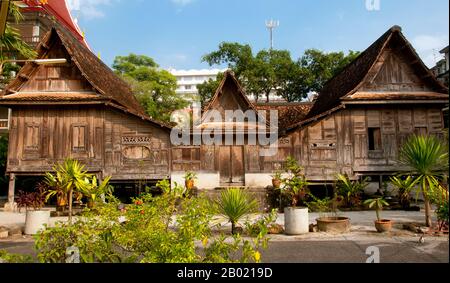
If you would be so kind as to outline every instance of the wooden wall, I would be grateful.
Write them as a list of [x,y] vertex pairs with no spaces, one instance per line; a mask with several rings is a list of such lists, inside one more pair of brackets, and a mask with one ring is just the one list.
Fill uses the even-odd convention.
[[9,155],[8,156],[8,172],[22,173],[34,173],[39,174],[51,170],[53,165],[57,162],[62,162],[66,157],[76,158],[88,165],[89,171],[101,173],[105,176],[112,176],[115,180],[151,179],[165,178],[169,176],[170,158],[170,149],[169,133],[149,123],[106,107],[96,106],[81,106],[47,107],[22,107],[13,111],[11,122]]
[[[443,127],[442,111],[439,106],[419,107],[372,106],[347,109],[338,112],[319,122],[310,125],[290,135],[294,141],[294,148],[295,156],[305,168],[306,173],[309,179],[315,181],[334,180],[337,173],[346,173],[354,177],[359,174],[393,173],[403,169],[398,163],[399,151],[402,145],[410,135],[415,134],[427,133],[441,136]],[[370,146],[370,135],[375,136],[372,142],[379,143],[379,147]]]

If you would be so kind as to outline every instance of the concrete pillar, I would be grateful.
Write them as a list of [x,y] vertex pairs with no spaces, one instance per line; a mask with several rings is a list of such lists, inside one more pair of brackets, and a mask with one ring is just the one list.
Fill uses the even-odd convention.
[[15,203],[15,183],[16,177],[14,173],[11,173],[9,176],[9,184],[8,197],[8,201],[5,205],[5,211],[12,212],[16,211],[17,209],[17,203]]

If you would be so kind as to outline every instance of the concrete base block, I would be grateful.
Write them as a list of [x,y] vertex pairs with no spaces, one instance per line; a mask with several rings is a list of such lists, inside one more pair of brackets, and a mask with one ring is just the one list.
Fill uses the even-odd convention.
[[4,211],[7,212],[16,212],[18,209],[17,203],[14,202],[14,203],[7,202],[4,207]]

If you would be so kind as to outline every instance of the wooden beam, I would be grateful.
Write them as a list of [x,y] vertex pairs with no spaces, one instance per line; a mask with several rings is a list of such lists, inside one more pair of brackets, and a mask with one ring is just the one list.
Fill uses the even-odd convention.
[[10,2],[10,0],[3,0],[1,1],[0,12],[0,37],[3,36],[4,32],[5,32],[6,28],[7,21],[9,8]]
[[425,74],[425,75],[420,77],[420,79],[424,79],[427,78],[432,77],[432,74],[430,73],[429,73]]
[[367,100],[365,101],[347,101],[341,102],[345,105],[369,105],[374,104],[378,105],[391,104],[448,104],[448,100],[389,100],[385,100],[373,101]]
[[19,78],[26,80],[30,80],[30,77],[25,75],[26,74],[19,74]]

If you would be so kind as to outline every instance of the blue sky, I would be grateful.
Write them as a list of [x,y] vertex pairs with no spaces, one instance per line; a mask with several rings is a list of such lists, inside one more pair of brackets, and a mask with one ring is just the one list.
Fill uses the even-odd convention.
[[269,34],[265,26],[265,21],[272,18],[280,21],[280,26],[275,32],[275,48],[289,50],[296,59],[308,48],[316,48],[326,51],[364,50],[392,25],[401,25],[404,33],[428,65],[432,66],[439,51],[449,43],[449,0],[371,0],[380,2],[380,9],[371,11],[366,8],[366,0],[127,0],[68,0],[74,8],[73,13],[79,20],[79,24],[94,52],[101,54],[102,60],[111,65],[115,56],[127,54],[131,52],[152,57],[164,68],[190,69],[195,68],[208,68],[207,64],[201,62],[201,56],[216,49],[221,41],[230,41],[250,44],[255,51],[269,47]]

